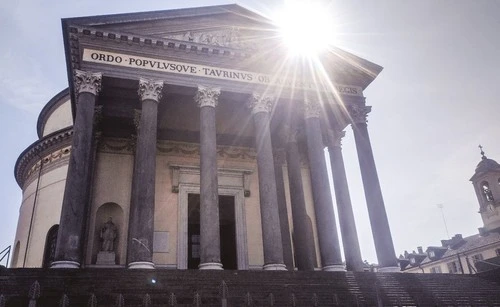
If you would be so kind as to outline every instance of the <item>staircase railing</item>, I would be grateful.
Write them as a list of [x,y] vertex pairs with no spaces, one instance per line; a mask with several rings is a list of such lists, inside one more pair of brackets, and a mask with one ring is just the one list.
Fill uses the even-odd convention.
[[0,266],[2,262],[5,258],[7,258],[5,263],[5,267],[8,267],[9,265],[9,261],[11,250],[11,245],[10,245],[5,248],[5,249],[0,252]]

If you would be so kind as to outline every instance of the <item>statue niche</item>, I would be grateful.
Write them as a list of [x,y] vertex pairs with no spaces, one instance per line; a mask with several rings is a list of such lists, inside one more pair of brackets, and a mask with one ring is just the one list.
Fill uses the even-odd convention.
[[109,217],[107,222],[101,227],[99,237],[102,242],[100,250],[97,255],[97,259],[96,264],[99,265],[116,265],[115,242],[118,236],[118,229],[112,220],[112,217]]

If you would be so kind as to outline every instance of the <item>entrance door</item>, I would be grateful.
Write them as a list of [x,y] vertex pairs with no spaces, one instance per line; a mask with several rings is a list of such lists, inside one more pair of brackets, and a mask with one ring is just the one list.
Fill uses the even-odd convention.
[[[234,196],[227,196],[219,195],[219,215],[220,233],[221,255],[221,261],[224,269],[233,270],[237,270],[237,256],[236,239],[235,216],[235,200]],[[200,263],[200,194],[188,194],[188,269],[197,269]]]

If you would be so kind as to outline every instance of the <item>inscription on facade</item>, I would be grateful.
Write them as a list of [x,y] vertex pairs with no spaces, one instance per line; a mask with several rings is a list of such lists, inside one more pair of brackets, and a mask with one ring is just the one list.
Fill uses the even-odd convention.
[[[312,82],[305,80],[295,80],[259,73],[202,65],[146,57],[96,50],[85,48],[83,54],[83,61],[95,63],[157,71],[178,74],[210,78],[224,80],[241,82],[264,85],[280,86],[290,88],[298,88],[306,90],[317,90],[317,86]],[[357,96],[362,96],[362,89],[356,86],[342,85],[335,85],[337,92],[342,95]]]

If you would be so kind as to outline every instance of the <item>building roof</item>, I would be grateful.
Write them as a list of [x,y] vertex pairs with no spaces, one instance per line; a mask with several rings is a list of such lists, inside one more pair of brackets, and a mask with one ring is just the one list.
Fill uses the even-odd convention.
[[[444,258],[454,256],[458,253],[467,253],[488,245],[500,242],[500,232],[490,232],[484,235],[477,234],[463,238],[459,244],[455,244],[453,248],[448,248],[444,254],[440,257],[434,260],[431,260],[428,255],[420,264],[424,264],[440,260]],[[450,240],[442,240],[446,242]]]

